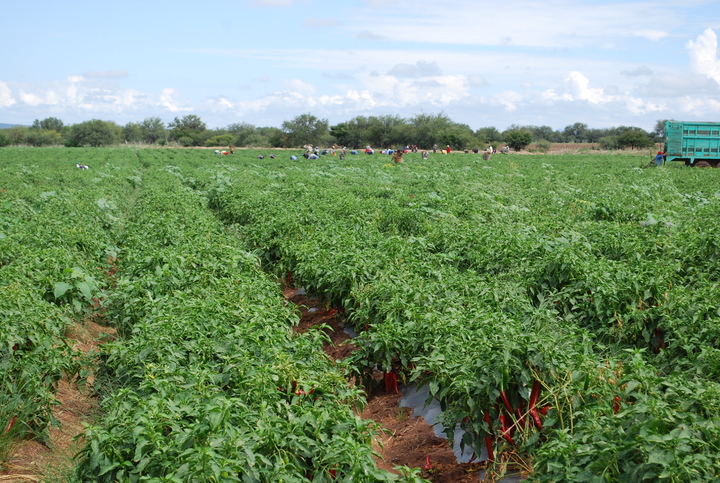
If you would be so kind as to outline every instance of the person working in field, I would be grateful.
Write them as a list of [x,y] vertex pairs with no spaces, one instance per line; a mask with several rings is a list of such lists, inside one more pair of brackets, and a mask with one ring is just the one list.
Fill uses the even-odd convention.
[[658,151],[657,155],[655,157],[655,166],[662,166],[664,161],[664,154],[662,151]]

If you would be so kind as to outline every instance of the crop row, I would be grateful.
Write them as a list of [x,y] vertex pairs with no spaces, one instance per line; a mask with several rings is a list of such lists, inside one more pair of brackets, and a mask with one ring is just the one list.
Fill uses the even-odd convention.
[[118,239],[118,267],[112,290],[108,290],[105,315],[124,337],[103,347],[96,385],[101,397],[102,418],[87,430],[78,473],[82,481],[216,481],[271,482],[351,480],[356,481],[396,481],[401,478],[376,469],[370,444],[376,432],[374,423],[357,418],[353,409],[363,405],[362,391],[348,386],[346,378],[323,353],[321,331],[295,336],[291,326],[299,320],[296,310],[283,303],[279,285],[262,271],[256,256],[238,247],[235,236],[226,230],[206,207],[203,197],[180,184],[176,167],[157,163],[151,156],[144,157],[149,166],[133,181],[139,190]]
[[[353,362],[360,375],[368,376],[378,366],[390,377],[406,377],[427,384],[444,409],[445,426],[466,428],[465,444],[494,453],[511,448],[532,456],[537,481],[640,480],[667,477],[686,482],[713,479],[720,473],[718,360],[717,259],[718,207],[713,181],[681,167],[651,171],[636,169],[636,158],[598,157],[592,160],[547,157],[521,165],[510,160],[489,164],[451,156],[428,164],[382,165],[362,160],[340,162],[328,158],[296,165],[283,161],[216,168],[207,179],[210,205],[225,222],[236,225],[243,242],[263,255],[268,267],[279,276],[289,272],[296,281],[347,311],[348,321],[361,331]],[[185,176],[203,177],[203,171],[186,171]]]
[[[73,162],[55,158],[42,151],[6,150],[0,160],[0,169],[3,174],[0,189],[0,465],[6,462],[17,442],[30,437],[47,440],[49,426],[56,423],[52,411],[57,402],[55,396],[59,381],[64,376],[83,382],[87,372],[80,353],[72,349],[67,333],[70,325],[88,315],[104,284],[104,274],[100,269],[106,266],[107,256],[112,253],[111,233],[117,222],[105,197],[114,192],[114,182],[99,177],[93,184],[75,168]],[[86,161],[89,151],[76,152],[78,161]]]

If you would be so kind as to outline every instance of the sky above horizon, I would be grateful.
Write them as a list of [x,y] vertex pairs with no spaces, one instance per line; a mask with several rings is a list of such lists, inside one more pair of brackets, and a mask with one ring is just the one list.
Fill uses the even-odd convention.
[[493,126],[502,131],[512,124],[549,126],[556,130],[579,121],[593,128],[636,126],[651,131],[658,119],[720,121],[720,1],[644,1],[568,0],[491,2],[464,0],[220,0],[191,7],[164,0],[145,1],[129,0],[115,5],[82,0],[69,3],[29,0],[4,5],[0,25],[5,41],[0,54],[0,123],[30,125],[36,119],[55,117],[70,125],[96,118],[125,124],[156,116],[167,122],[192,113],[213,129],[239,122],[275,127],[306,112],[335,124],[360,116],[395,115],[408,119],[416,115],[441,113],[474,129]]

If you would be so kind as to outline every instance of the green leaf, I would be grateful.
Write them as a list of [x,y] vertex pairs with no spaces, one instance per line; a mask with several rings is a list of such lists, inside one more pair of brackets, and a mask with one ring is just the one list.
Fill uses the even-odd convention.
[[68,290],[72,288],[72,285],[69,284],[65,282],[57,282],[55,285],[54,290],[54,294],[55,298],[61,298]]
[[84,282],[78,282],[75,286],[79,289],[82,294],[88,301],[91,300],[92,296],[92,292],[90,287],[88,283]]

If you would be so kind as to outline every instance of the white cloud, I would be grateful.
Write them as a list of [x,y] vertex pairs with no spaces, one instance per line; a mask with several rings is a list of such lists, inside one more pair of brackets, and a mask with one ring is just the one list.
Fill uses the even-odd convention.
[[396,64],[387,74],[400,77],[418,77],[434,76],[442,74],[440,68],[436,62],[428,62],[423,60],[419,60],[414,64]]
[[698,36],[696,41],[689,40],[686,44],[686,47],[689,51],[690,61],[690,67],[697,73],[704,75],[720,84],[720,59],[718,59],[718,47],[717,36],[713,30],[708,27],[702,34]]
[[311,84],[302,81],[298,79],[289,79],[285,81],[286,87],[291,91],[293,91],[304,96],[311,96],[315,94],[316,88]]
[[507,111],[512,112],[517,110],[520,105],[524,100],[524,96],[518,92],[512,91],[504,91],[506,92],[501,92],[494,95],[489,99],[489,105],[499,106],[503,107]]
[[640,30],[633,33],[633,36],[645,38],[652,41],[657,42],[668,36],[668,33],[664,31],[654,30]]
[[469,0],[445,0],[441,2],[425,2],[419,7],[417,0],[397,0],[390,2],[372,2],[386,7],[381,16],[374,9],[358,8],[353,15],[355,22],[344,27],[349,31],[367,35],[368,25],[372,25],[372,32],[380,32],[387,40],[431,44],[481,45],[490,46],[508,45],[541,48],[577,49],[582,47],[627,49],[627,40],[642,38],[657,42],[669,36],[666,31],[645,27],[666,24],[667,18],[678,17],[673,6],[661,3],[650,7],[643,1],[619,2],[579,2],[568,0],[556,0],[549,2],[528,2],[524,0],[508,0],[501,2],[483,2],[482,7]]
[[70,76],[66,79],[71,83],[78,83],[83,82],[85,81],[84,77],[80,76]]
[[14,98],[10,89],[6,83],[0,81],[0,107],[9,107],[17,103]]
[[489,84],[488,83],[484,77],[479,75],[472,75],[468,76],[468,82],[471,86],[478,87],[485,87]]
[[37,95],[32,93],[28,93],[21,89],[18,95],[21,102],[27,105],[32,106],[37,106],[44,103],[43,99]]
[[595,104],[608,102],[612,97],[605,94],[604,90],[601,88],[591,88],[589,79],[580,72],[570,72],[567,82],[572,96],[574,100],[584,100]]
[[172,88],[163,89],[160,97],[159,104],[167,109],[171,112],[189,111],[193,109],[182,105],[177,102],[176,99],[178,96],[177,92]]

